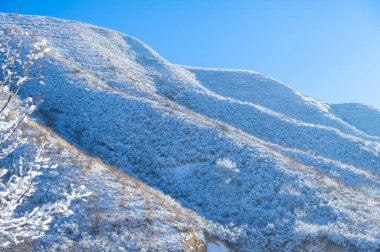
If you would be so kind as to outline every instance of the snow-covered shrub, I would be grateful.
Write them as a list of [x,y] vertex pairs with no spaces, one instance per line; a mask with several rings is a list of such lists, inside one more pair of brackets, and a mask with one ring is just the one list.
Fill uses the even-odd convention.
[[[0,168],[0,249],[5,248],[13,244],[17,244],[27,239],[32,239],[40,237],[47,231],[55,214],[69,215],[73,213],[69,208],[73,200],[89,195],[83,186],[78,189],[72,189],[70,194],[65,192],[65,199],[35,207],[32,211],[27,212],[22,215],[16,213],[17,208],[23,204],[37,190],[36,177],[42,175],[42,169],[59,167],[55,164],[49,164],[49,159],[43,157],[43,150],[39,148],[30,162],[21,157],[10,166]],[[23,138],[20,126],[24,120],[35,108],[32,96],[23,100],[19,100],[17,95],[22,85],[32,79],[42,79],[36,63],[50,51],[46,46],[46,40],[36,41],[27,33],[14,26],[0,29],[0,57],[1,61],[0,82],[0,161],[7,157],[23,144],[28,143],[27,139]],[[30,74],[33,68],[34,74]]]

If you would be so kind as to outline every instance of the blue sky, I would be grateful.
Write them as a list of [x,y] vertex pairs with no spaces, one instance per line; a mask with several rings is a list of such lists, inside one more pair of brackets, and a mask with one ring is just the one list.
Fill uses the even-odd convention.
[[248,69],[263,73],[280,80],[305,93],[326,102],[364,102],[380,108],[380,1],[352,0],[322,0],[314,1],[280,0],[276,1],[230,0],[118,0],[65,0],[59,1],[43,0],[0,0],[0,12],[13,12],[17,9],[21,14],[36,14],[83,21],[121,31],[138,38],[150,46],[163,56],[173,63],[196,66]]

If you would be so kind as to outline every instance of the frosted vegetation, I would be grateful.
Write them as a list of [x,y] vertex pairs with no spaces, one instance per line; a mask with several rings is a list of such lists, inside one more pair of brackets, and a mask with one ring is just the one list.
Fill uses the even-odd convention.
[[42,169],[57,168],[56,164],[50,166],[49,161],[43,154],[43,148],[35,148],[31,145],[28,149],[30,157],[19,155],[18,159],[13,156],[12,162],[7,162],[7,158],[13,153],[31,140],[23,137],[20,127],[25,119],[35,108],[32,97],[22,100],[18,99],[17,95],[21,87],[33,79],[41,79],[41,73],[35,72],[36,76],[29,75],[31,71],[36,70],[36,62],[42,59],[50,49],[46,47],[46,40],[35,42],[28,33],[15,26],[10,26],[0,29],[0,54],[1,62],[0,85],[0,159],[5,166],[0,169],[0,249],[10,249],[10,246],[21,243],[28,239],[35,239],[41,237],[49,227],[55,215],[60,214],[67,216],[73,214],[69,207],[73,200],[89,195],[83,186],[78,190],[73,190],[70,194],[66,192],[63,199],[45,204],[37,205],[30,211],[26,211],[22,214],[17,212],[27,199],[35,193],[37,189],[36,177],[42,175]]
[[[193,233],[197,237],[210,237],[222,241],[231,248],[242,251],[313,249],[327,250],[345,248],[374,251],[380,247],[380,137],[376,128],[380,122],[368,110],[358,105],[355,116],[337,105],[329,105],[302,94],[278,81],[251,71],[199,68],[174,65],[161,57],[149,47],[131,36],[83,23],[33,16],[22,16],[17,19],[12,15],[0,15],[0,25],[14,22],[25,30],[47,39],[51,51],[44,61],[45,86],[32,80],[20,90],[21,97],[42,97],[44,101],[34,115],[37,120],[79,149],[169,195],[183,206],[194,211],[194,215],[189,214],[195,223],[186,227],[197,228]],[[77,228],[87,234],[88,246],[119,244],[121,248],[149,249],[149,242],[138,244],[138,221],[130,221],[135,224],[127,227],[135,231],[127,237],[128,229],[118,222],[120,232],[113,237],[92,235],[86,227],[86,218],[80,218],[83,205],[78,205],[79,212],[71,218],[78,220]],[[179,250],[181,242],[179,238],[180,228],[178,222],[169,225],[159,221],[153,223],[162,229],[162,241],[168,242],[160,248]],[[75,243],[84,238],[54,229],[38,242],[45,245],[59,233],[59,237]],[[130,218],[139,218],[139,206],[132,206],[142,198],[136,197],[125,206],[133,213]],[[166,209],[154,218],[168,220],[170,209]],[[119,220],[120,212],[110,215]],[[141,236],[152,237],[148,231]],[[373,120],[366,125],[361,120]],[[208,246],[216,248],[218,241]],[[127,211],[115,206],[114,210]],[[110,195],[111,190],[103,193]],[[90,184],[95,182],[87,178]],[[103,181],[102,185],[111,185]]]
[[372,106],[361,104],[350,103],[346,104],[332,104],[331,107],[332,112],[341,118],[348,123],[353,125],[357,128],[367,133],[375,136],[380,137],[380,111]]

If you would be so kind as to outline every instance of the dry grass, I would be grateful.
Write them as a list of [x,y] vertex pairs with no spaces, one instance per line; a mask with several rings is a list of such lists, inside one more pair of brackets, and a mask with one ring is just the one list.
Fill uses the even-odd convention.
[[[34,120],[30,119],[25,122],[23,127],[33,130],[33,136],[38,143],[54,142],[54,147],[57,154],[70,152],[70,163],[74,163],[77,166],[82,167],[84,172],[90,175],[94,173],[99,174],[107,174],[111,180],[117,181],[122,192],[127,196],[133,191],[134,194],[143,196],[144,202],[144,211],[146,215],[142,224],[148,233],[151,233],[152,238],[157,237],[157,229],[150,227],[156,218],[162,218],[159,211],[156,211],[157,206],[161,206],[171,213],[167,218],[162,220],[165,224],[174,226],[183,238],[181,243],[186,251],[190,251],[201,252],[206,251],[206,240],[201,232],[197,232],[194,230],[201,230],[202,223],[204,220],[191,210],[185,208],[168,196],[153,188],[147,185],[142,181],[134,177],[129,176],[121,170],[105,164],[99,158],[91,156],[80,151],[74,146],[60,137],[50,129],[39,124]],[[106,218],[108,212],[103,208],[99,202],[98,193],[94,191],[94,195],[89,197],[86,212],[90,217],[94,235],[100,234],[102,223]],[[126,207],[128,202],[120,201],[118,205],[122,207]],[[90,182],[88,181],[83,181],[84,184]],[[121,222],[116,225],[123,225]],[[127,214],[124,219],[128,219]]]

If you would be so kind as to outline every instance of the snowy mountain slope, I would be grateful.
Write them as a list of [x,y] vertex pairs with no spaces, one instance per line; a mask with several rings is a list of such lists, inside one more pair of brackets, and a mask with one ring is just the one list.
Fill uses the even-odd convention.
[[360,134],[355,128],[329,113],[329,106],[323,103],[292,89],[279,81],[255,72],[242,70],[215,69],[185,66],[185,68],[194,73],[196,77],[205,87],[222,96],[229,97],[245,102],[250,102],[257,104],[295,119],[305,122],[337,128],[344,132],[355,134]]
[[[22,92],[43,98],[37,118],[74,145],[108,164],[119,168],[172,196],[182,204],[215,223],[222,224],[232,232],[224,238],[239,250],[264,250],[293,249],[316,243],[321,247],[326,240],[329,246],[374,250],[380,246],[379,186],[380,142],[378,137],[368,135],[329,112],[329,106],[306,97],[276,81],[250,72],[227,70],[211,70],[173,65],[135,38],[116,32],[76,22],[33,16],[22,16],[14,22],[48,40],[53,52],[45,67],[46,86],[31,85]],[[14,17],[10,15],[0,15],[0,23],[9,25]],[[236,233],[229,223],[237,225],[240,232]]]
[[332,113],[338,116],[348,123],[363,131],[370,135],[380,137],[380,111],[373,107],[367,105],[355,103],[349,103],[347,104],[332,104],[330,105]]
[[217,240],[218,236],[231,235],[228,231],[203,219],[189,210],[185,209],[168,197],[120,171],[105,165],[99,160],[88,156],[79,151],[49,130],[42,127],[32,120],[28,120],[23,126],[25,135],[32,142],[23,148],[33,149],[44,146],[44,156],[49,158],[51,163],[58,163],[60,167],[49,171],[39,178],[39,183],[43,185],[24,207],[20,212],[39,205],[45,202],[49,202],[61,197],[63,193],[63,188],[78,187],[84,184],[92,194],[86,201],[76,201],[72,207],[74,214],[68,218],[61,216],[56,217],[46,236],[9,249],[14,250],[28,250],[32,248],[37,251],[66,251],[70,250],[97,251],[101,248],[106,251],[182,251],[201,251],[205,248],[207,239]]
[[[73,29],[69,29],[65,35],[72,40],[53,40],[66,62],[78,72],[82,69],[85,73],[81,77],[93,82],[98,78],[97,83],[91,84],[114,90],[125,92],[132,88],[134,92],[159,99],[169,98],[182,105],[198,112],[204,113],[208,116],[231,124],[265,140],[294,148],[315,152],[315,153],[359,166],[366,166],[373,170],[377,170],[376,159],[372,159],[372,153],[378,153],[379,144],[362,140],[342,133],[333,128],[310,124],[295,120],[284,115],[256,104],[242,102],[218,96],[203,87],[191,74],[180,67],[172,65],[160,57],[150,49],[135,39],[118,33],[112,32],[105,38],[105,32],[98,28],[85,29],[81,26],[77,26]],[[334,146],[346,146],[351,149],[349,156],[345,150]],[[63,35],[66,28],[61,26],[59,37]],[[45,36],[52,36],[52,31],[50,31]],[[234,111],[234,113],[225,113],[225,111]],[[55,27],[59,27],[59,24],[54,23]],[[106,43],[111,39],[113,43]],[[74,50],[80,50],[80,54]],[[309,104],[304,103],[309,108]]]

